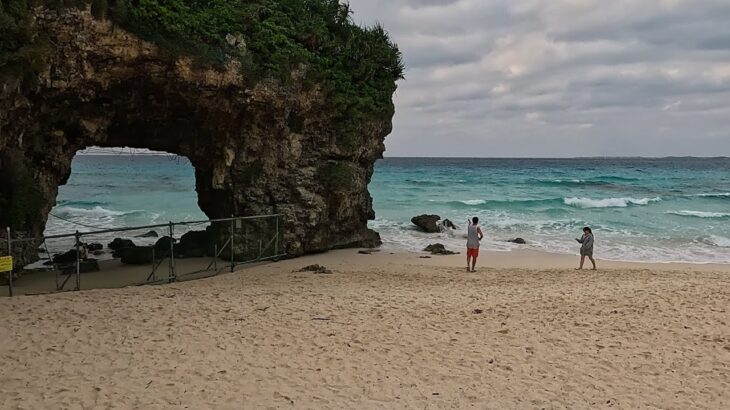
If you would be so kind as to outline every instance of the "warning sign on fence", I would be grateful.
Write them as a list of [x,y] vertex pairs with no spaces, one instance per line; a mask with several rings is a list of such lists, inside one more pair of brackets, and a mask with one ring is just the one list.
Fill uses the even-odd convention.
[[0,257],[0,272],[5,272],[14,270],[13,269],[13,260],[12,256],[3,256],[5,257]]

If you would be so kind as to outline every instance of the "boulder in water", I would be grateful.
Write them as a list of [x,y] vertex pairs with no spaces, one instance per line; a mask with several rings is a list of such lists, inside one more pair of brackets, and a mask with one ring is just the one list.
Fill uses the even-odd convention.
[[441,231],[439,223],[441,217],[437,215],[429,215],[425,214],[423,215],[416,216],[411,219],[412,223],[417,226],[422,230],[428,233],[437,233]]
[[453,222],[448,219],[444,219],[444,220],[440,222],[440,226],[444,229],[451,229],[455,230],[459,229]]
[[91,243],[86,245],[87,249],[91,252],[98,251],[102,250],[104,248],[103,244],[99,243]]
[[424,250],[424,251],[429,252],[434,255],[450,255],[459,254],[456,252],[450,251],[446,249],[444,245],[439,243],[435,243],[437,244],[432,244],[427,246]]
[[135,237],[140,238],[155,238],[159,237],[158,233],[156,231],[152,230],[148,232],[147,233],[135,236]]
[[115,238],[114,240],[107,245],[110,249],[114,250],[114,251],[126,248],[134,247],[135,246],[134,242],[128,239]]
[[507,241],[513,243],[518,244],[527,244],[526,240],[522,238],[517,238]]

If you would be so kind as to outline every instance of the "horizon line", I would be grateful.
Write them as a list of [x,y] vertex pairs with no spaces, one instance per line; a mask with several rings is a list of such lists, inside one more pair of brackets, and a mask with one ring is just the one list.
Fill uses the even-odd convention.
[[676,155],[658,156],[640,156],[602,155],[595,155],[591,156],[575,156],[555,157],[515,156],[478,157],[474,156],[451,156],[447,157],[433,156],[385,156],[381,159],[730,159],[730,156],[721,155],[719,156],[680,156]]
[[[385,156],[379,159],[538,159],[543,160],[548,159],[552,160],[573,159],[730,159],[730,156],[679,156],[675,155],[661,156],[638,156],[594,155],[592,156],[538,157],[534,156],[500,156],[492,157],[484,156],[485,157],[474,156]],[[79,152],[74,155],[83,156],[177,156],[186,157],[185,155],[165,152],[145,152],[133,153],[127,152],[111,153],[89,152]]]

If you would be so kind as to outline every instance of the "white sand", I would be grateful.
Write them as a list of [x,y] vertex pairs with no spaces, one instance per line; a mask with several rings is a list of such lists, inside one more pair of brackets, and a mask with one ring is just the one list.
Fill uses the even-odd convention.
[[[601,263],[601,272],[573,271],[576,259],[528,252],[483,255],[483,267],[476,275],[464,272],[462,256],[419,259],[419,255],[357,254],[352,251],[340,251],[246,269],[209,279],[175,284],[0,299],[0,409],[92,408],[233,408],[607,408],[730,409],[730,267],[721,265],[649,265]],[[335,269],[332,275],[291,272],[313,262]]]

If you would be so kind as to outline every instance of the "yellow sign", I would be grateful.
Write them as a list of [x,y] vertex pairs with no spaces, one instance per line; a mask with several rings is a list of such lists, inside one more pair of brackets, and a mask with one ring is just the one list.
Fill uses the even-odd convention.
[[13,260],[12,256],[3,256],[5,257],[0,257],[0,272],[5,272],[14,270],[13,269]]

